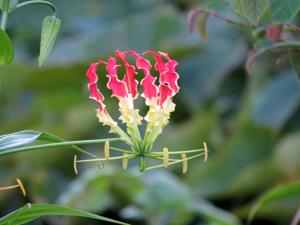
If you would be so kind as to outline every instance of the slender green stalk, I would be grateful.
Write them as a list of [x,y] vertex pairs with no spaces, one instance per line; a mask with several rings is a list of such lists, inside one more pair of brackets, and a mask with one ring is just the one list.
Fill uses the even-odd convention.
[[8,13],[5,9],[2,13],[1,24],[1,29],[5,31],[6,30],[6,26],[8,15]]
[[125,153],[130,153],[128,154],[132,153],[132,151],[128,151],[126,150],[114,147],[110,147],[110,149],[120,152]]
[[[193,150],[179,151],[170,151],[169,154],[170,155],[182,154],[187,153],[193,153],[205,151],[205,149],[197,149]],[[150,152],[152,153],[147,153],[144,155],[149,156],[159,156],[163,155],[163,152]]]
[[136,155],[134,154],[130,154],[132,155],[119,156],[115,157],[111,157],[109,160],[104,158],[91,159],[81,160],[77,160],[77,163],[85,163],[100,162],[114,160],[124,159],[126,158],[131,159],[136,157]]
[[[158,165],[150,167],[144,169],[144,171],[146,171],[159,168],[164,167],[164,164],[159,164],[161,165]],[[185,160],[188,160],[193,159],[200,156],[205,155],[205,153],[202,153],[189,157],[186,159]],[[179,164],[177,163],[182,163],[184,160],[179,160],[175,161],[168,163],[168,165]]]
[[[22,152],[41,149],[55,148],[62,147],[66,147],[66,146],[70,147],[74,145],[78,145],[95,144],[103,143],[106,141],[114,142],[115,141],[119,141],[122,139],[118,138],[110,138],[106,139],[102,139],[90,140],[70,141],[54,143],[43,144],[31,146],[22,147],[8,150],[0,152],[0,156]],[[95,157],[94,155],[83,150],[79,149],[74,149],[77,151]]]
[[16,6],[16,9],[19,9],[25,6],[33,4],[43,4],[49,6],[52,10],[55,16],[57,11],[56,8],[52,3],[48,1],[38,0],[32,0],[30,1],[26,1],[21,3]]

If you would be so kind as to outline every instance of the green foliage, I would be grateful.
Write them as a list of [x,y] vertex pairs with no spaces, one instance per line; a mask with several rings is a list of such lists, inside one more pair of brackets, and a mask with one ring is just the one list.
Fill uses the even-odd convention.
[[13,46],[11,40],[9,36],[4,30],[0,29],[0,63],[1,65],[5,65],[11,63],[14,57],[14,53]]
[[[16,133],[8,134],[0,136],[0,156],[19,153],[20,152],[35,150],[40,150],[52,148],[65,147],[69,147],[81,153],[83,153],[93,157],[96,157],[91,154],[76,146],[76,145],[102,143],[106,141],[118,141],[118,138],[110,139],[87,140],[77,141],[65,141],[64,139],[52,134],[30,130],[21,131]],[[36,141],[42,141],[53,142],[55,143],[36,145],[29,145]]]
[[285,1],[279,0],[270,0],[270,7],[272,18],[274,22],[285,22],[290,20],[295,17],[295,16],[298,12],[300,9],[300,1],[298,0],[289,0]]
[[250,22],[255,25],[258,25],[262,17],[268,8],[268,0],[235,0],[234,4],[234,8],[237,13],[244,17]]
[[[200,24],[208,37],[205,43],[187,33],[186,9],[195,7],[194,1],[165,1],[73,0],[71,9],[65,0],[54,0],[65,28],[60,31],[61,39],[51,54],[47,68],[37,69],[33,64],[38,51],[36,34],[40,29],[40,22],[46,12],[31,7],[11,17],[8,25],[15,29],[11,34],[14,41],[18,60],[15,64],[1,68],[2,82],[0,100],[1,104],[0,119],[2,134],[29,129],[43,130],[71,140],[111,137],[107,129],[98,124],[95,112],[96,105],[88,100],[85,73],[89,63],[113,54],[115,49],[133,49],[139,51],[150,49],[165,51],[178,60],[181,92],[174,99],[177,105],[170,124],[153,148],[159,152],[165,145],[172,151],[197,148],[206,141],[211,150],[206,164],[196,159],[190,162],[187,174],[181,175],[181,164],[167,170],[149,171],[142,175],[130,171],[136,171],[137,162],[131,161],[129,171],[121,171],[120,164],[105,164],[103,169],[91,166],[79,165],[79,175],[75,178],[72,166],[74,152],[52,149],[56,146],[62,149],[78,143],[69,141],[55,142],[40,139],[15,148],[49,147],[47,151],[29,151],[25,154],[12,154],[6,157],[0,157],[0,170],[1,184],[10,184],[18,176],[30,187],[30,198],[61,204],[107,216],[125,219],[133,224],[172,225],[198,224],[237,225],[247,218],[252,201],[274,186],[299,179],[299,84],[285,55],[288,48],[296,72],[298,63],[297,50],[299,46],[297,33],[289,26],[283,26],[284,38],[278,43],[272,43],[266,36],[266,29],[275,22],[271,16],[271,4],[264,14],[260,11],[251,11],[249,23],[232,12],[229,1],[206,1],[205,6],[227,18],[243,24],[240,29],[210,16],[207,23]],[[299,205],[298,193],[293,199],[275,201],[262,205],[252,224],[269,224],[276,225],[289,224]],[[111,93],[105,89],[104,68],[99,68],[99,85],[104,94],[107,107],[111,108],[113,118],[119,118],[118,109],[113,107],[115,100],[109,97]],[[6,213],[11,210],[11,205],[21,204],[12,192],[2,192],[0,203],[0,212]],[[249,44],[255,48],[250,77],[244,69]],[[100,142],[92,144],[82,144],[86,150],[98,156],[104,153]],[[78,218],[70,218],[69,223],[73,225],[83,224]],[[259,36],[250,36],[254,28],[259,30]],[[44,218],[46,224],[57,224],[50,218]],[[253,15],[260,15],[257,27],[253,22],[258,22]],[[21,17],[24,26],[18,26]],[[141,105],[142,99],[138,99],[137,105]],[[298,26],[295,16],[292,21]],[[137,70],[139,79],[142,74]],[[294,37],[287,41],[285,37]]]
[[61,23],[60,19],[59,19],[54,16],[47,16],[43,21],[42,28],[41,39],[40,50],[40,54],[38,59],[40,67],[43,63],[44,63],[51,51],[55,42],[56,38],[60,28]]
[[68,207],[61,206],[57,205],[45,204],[28,204],[23,207],[15,211],[4,217],[0,218],[0,225],[10,225],[8,224],[20,225],[25,224],[38,218],[42,216],[56,215],[65,216],[73,216],[82,217],[99,220],[117,224],[125,225],[129,224],[125,223],[104,217],[100,216],[80,210]]
[[271,203],[277,200],[284,198],[296,196],[300,194],[300,181],[294,181],[274,188],[266,193],[255,203],[250,212],[249,216],[248,221],[251,221],[255,215],[258,210],[262,207],[266,206],[266,205]]

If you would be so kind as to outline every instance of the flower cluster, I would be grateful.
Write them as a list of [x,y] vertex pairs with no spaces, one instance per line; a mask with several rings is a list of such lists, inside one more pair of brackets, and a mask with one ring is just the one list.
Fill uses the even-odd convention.
[[[178,84],[177,84],[179,76],[176,70],[178,63],[170,58],[166,53],[151,51],[147,51],[140,55],[134,51],[127,51],[123,52],[117,50],[115,57],[110,57],[106,62],[102,60],[91,64],[86,74],[89,82],[88,87],[90,91],[90,98],[98,102],[99,106],[97,113],[100,122],[110,127],[112,132],[116,133],[135,150],[145,152],[150,150],[152,144],[162,131],[162,128],[168,124],[171,112],[175,111],[175,105],[172,100],[179,90]],[[127,127],[127,134],[119,127],[117,122],[112,119],[103,102],[104,98],[97,86],[98,77],[97,74],[97,69],[100,64],[104,64],[106,66],[108,82],[106,87],[111,90],[113,96],[119,100],[119,109],[121,114],[119,118]],[[134,108],[134,102],[139,95],[138,88],[139,84],[143,87],[143,93],[140,95],[145,99],[145,103],[150,109],[144,118],[139,114],[139,110]],[[153,68],[159,73],[159,79],[151,74],[152,65],[144,56],[148,54],[152,56],[156,61]],[[147,127],[144,139],[142,140],[138,127],[142,122],[143,118],[147,123]],[[118,78],[118,71],[122,65],[117,63],[118,58],[123,63],[126,73],[122,78]],[[137,76],[137,69],[141,70],[144,76],[139,83],[136,78]],[[135,58],[135,65],[129,64],[127,60],[128,54]]]
[[[122,159],[126,159],[139,156],[141,157],[141,164],[140,169],[143,171],[146,167],[145,158],[149,157],[153,157],[157,159],[164,159],[164,164],[166,167],[166,151],[155,154],[150,154],[153,144],[157,138],[162,132],[163,128],[169,123],[170,115],[175,109],[173,98],[180,90],[178,83],[179,76],[176,70],[178,64],[176,60],[170,58],[167,53],[157,52],[150,50],[144,52],[140,54],[132,50],[124,51],[117,50],[114,57],[109,57],[107,61],[101,60],[91,64],[86,73],[88,80],[88,87],[90,94],[90,98],[98,102],[97,117],[102,124],[110,127],[110,132],[118,135],[120,139],[130,146],[130,151],[120,150],[125,154]],[[113,119],[107,110],[104,101],[104,97],[98,86],[98,79],[97,70],[101,65],[105,66],[107,81],[106,86],[111,92],[113,97],[118,98],[120,115],[119,120],[126,125],[126,132],[119,126],[118,122]],[[141,116],[139,110],[134,107],[135,100],[140,96],[144,98],[148,111],[144,117]],[[146,129],[142,138],[139,128],[143,120],[147,122]],[[134,64],[130,64],[128,60],[130,56],[133,60]],[[185,154],[181,160],[186,161],[187,158]],[[107,148],[105,160],[108,160],[107,154],[109,147]],[[125,73],[120,75],[122,68]],[[149,59],[154,62],[153,67]],[[138,90],[143,90],[140,94]],[[125,161],[123,164],[128,165]]]

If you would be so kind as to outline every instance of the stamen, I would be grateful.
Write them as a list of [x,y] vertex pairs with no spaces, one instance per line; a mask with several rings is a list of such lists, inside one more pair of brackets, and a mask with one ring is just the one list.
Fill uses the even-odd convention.
[[77,164],[77,155],[75,154],[74,156],[73,167],[76,175],[78,175]]
[[164,147],[166,148],[163,148],[163,163],[165,168],[167,168],[169,164],[169,152],[168,148]]
[[185,174],[187,172],[188,168],[188,164],[187,155],[185,154],[181,154],[182,160],[182,173]]
[[205,152],[204,157],[204,162],[206,162],[208,158],[208,148],[206,142],[203,143],[204,147],[204,154]]
[[19,178],[16,179],[16,180],[18,184],[18,186],[19,186],[21,191],[23,195],[24,196],[28,195],[26,193],[26,191],[23,184]]
[[109,141],[105,141],[104,150],[104,156],[106,160],[109,160],[110,158],[110,148]]
[[125,153],[122,155],[127,157],[125,158],[123,158],[122,161],[122,168],[125,170],[127,170],[128,166],[128,161],[129,161],[127,156],[129,155],[126,153]]

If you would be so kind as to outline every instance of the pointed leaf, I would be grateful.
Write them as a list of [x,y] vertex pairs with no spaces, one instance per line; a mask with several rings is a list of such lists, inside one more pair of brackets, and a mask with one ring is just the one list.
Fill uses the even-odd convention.
[[4,30],[0,29],[0,64],[5,65],[11,63],[14,57],[14,53],[13,46],[11,40],[9,36]]
[[54,16],[48,16],[43,20],[41,37],[40,54],[38,59],[39,63],[39,66],[41,66],[46,60],[52,49],[56,39],[58,33],[60,28],[61,23],[60,19]]
[[94,214],[81,210],[63,206],[50,204],[28,204],[23,207],[1,218],[0,219],[0,225],[6,225],[10,224],[19,225],[27,223],[36,219],[42,216],[56,215],[57,216],[72,216],[88,218],[109,222],[117,224],[121,224],[125,225],[128,223],[125,223],[105,217]]
[[[20,152],[19,149],[20,147],[28,145],[36,141],[41,140],[39,141],[56,142],[54,143],[61,142],[65,142],[65,140],[64,139],[52,134],[43,132],[40,132],[32,130],[25,130],[18,132],[4,135],[0,136],[0,156],[4,155],[13,154]],[[82,152],[86,152],[84,150],[74,145],[69,146],[75,150]]]

